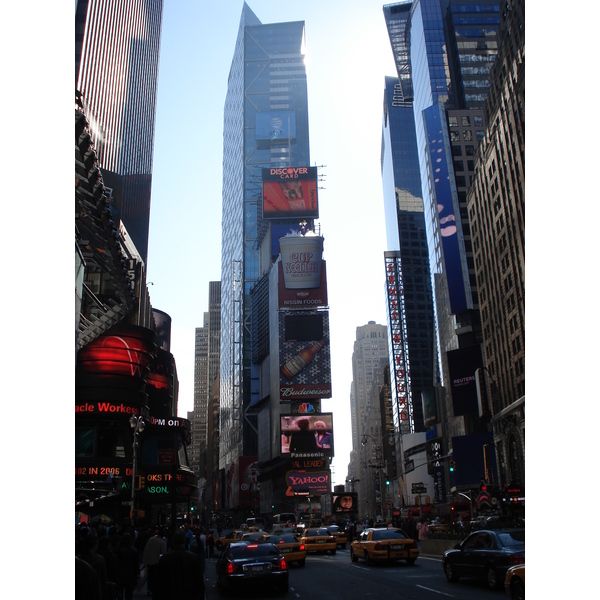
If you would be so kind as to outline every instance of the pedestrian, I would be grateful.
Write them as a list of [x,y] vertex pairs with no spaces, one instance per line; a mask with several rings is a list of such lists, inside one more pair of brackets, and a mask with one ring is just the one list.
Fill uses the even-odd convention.
[[162,528],[157,527],[152,537],[148,539],[144,548],[142,562],[147,570],[147,591],[148,595],[155,595],[155,590],[158,565],[161,556],[167,553],[167,546]]
[[129,533],[123,533],[120,538],[116,551],[119,567],[119,574],[117,584],[117,595],[119,600],[132,600],[134,591],[137,585],[140,575],[139,551],[135,550],[133,536]]
[[107,598],[110,600],[116,600],[117,596],[118,566],[118,559],[115,550],[113,549],[108,535],[105,535],[99,538],[97,552],[104,558],[106,565],[107,591]]
[[75,556],[75,600],[102,600],[101,589],[97,573],[91,565],[77,556]]
[[423,539],[427,539],[429,531],[429,527],[424,517],[422,517],[416,527],[418,535],[418,541],[419,551],[421,548],[421,543]]
[[101,598],[105,600],[109,600],[108,595],[107,572],[105,559],[97,552],[99,543],[97,535],[94,533],[89,533],[85,538],[80,553],[76,556],[87,563],[95,570],[100,588]]
[[185,527],[186,549],[191,550],[194,540],[195,537],[194,532],[189,524],[186,524]]
[[214,552],[215,544],[214,534],[212,530],[209,530],[209,532],[207,538],[208,556],[211,558],[215,556],[215,550]]
[[161,557],[158,566],[156,592],[155,600],[205,600],[205,587],[202,558],[200,554],[185,549],[186,540],[184,531],[179,530],[173,533],[171,540],[171,549]]

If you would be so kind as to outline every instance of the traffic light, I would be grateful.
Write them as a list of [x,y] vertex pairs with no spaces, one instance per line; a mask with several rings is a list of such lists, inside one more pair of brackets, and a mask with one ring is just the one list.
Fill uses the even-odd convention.
[[140,475],[136,476],[136,481],[135,488],[137,491],[141,490],[145,488],[145,476],[138,476]]
[[456,464],[454,460],[450,460],[449,463],[449,470],[450,472],[454,472],[455,470]]

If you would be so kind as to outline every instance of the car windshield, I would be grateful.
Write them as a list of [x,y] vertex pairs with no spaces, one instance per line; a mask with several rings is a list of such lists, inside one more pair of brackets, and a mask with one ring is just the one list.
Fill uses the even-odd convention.
[[502,532],[497,534],[500,542],[502,546],[507,547],[524,547],[525,539],[525,530],[518,530],[520,531]]
[[373,531],[372,539],[375,540],[400,539],[408,539],[406,535],[402,532],[397,530],[387,530],[381,529],[383,530],[377,530]]
[[230,556],[235,559],[278,556],[279,553],[273,544],[261,544],[253,545],[255,544],[243,545],[241,544],[231,547],[230,552]]

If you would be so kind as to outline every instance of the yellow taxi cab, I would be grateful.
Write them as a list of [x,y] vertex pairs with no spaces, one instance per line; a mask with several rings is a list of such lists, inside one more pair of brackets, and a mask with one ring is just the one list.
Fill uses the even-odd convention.
[[389,562],[397,560],[406,560],[407,564],[412,565],[416,560],[419,554],[417,543],[406,534],[403,530],[396,528],[367,528],[360,533],[359,538],[351,543],[350,552],[352,562],[356,562],[361,558],[365,560],[368,565],[378,561],[382,561]]
[[509,568],[506,573],[504,585],[506,592],[510,595],[512,600],[524,600],[525,596],[525,564],[520,564]]
[[234,530],[219,538],[215,539],[215,544],[216,548],[220,551],[227,547],[230,543],[240,541],[243,535],[248,533],[247,529],[243,530]]
[[282,555],[283,555],[288,563],[297,562],[299,566],[303,567],[305,565],[307,553],[305,545],[300,541],[296,537],[292,532],[282,532],[278,534],[266,535],[265,540],[266,542],[274,544]]
[[336,539],[337,546],[342,549],[346,549],[347,544],[348,540],[345,531],[337,525],[333,524],[327,526],[328,531],[333,535]]
[[302,534],[300,541],[304,544],[308,553],[314,552],[319,553],[331,552],[332,555],[336,554],[337,544],[336,538],[330,533],[326,527],[319,527],[317,528],[306,528]]

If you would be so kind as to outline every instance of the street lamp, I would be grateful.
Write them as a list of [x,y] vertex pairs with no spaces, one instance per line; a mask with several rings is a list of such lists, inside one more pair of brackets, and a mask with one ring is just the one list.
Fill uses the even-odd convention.
[[368,443],[369,438],[375,443],[376,457],[376,464],[369,464],[370,467],[378,469],[378,477],[380,500],[380,515],[383,519],[384,513],[384,507],[387,507],[388,486],[386,481],[385,487],[382,481],[383,469],[386,466],[385,459],[382,452],[383,448],[383,442],[387,437],[390,447],[395,445],[395,432],[389,432],[380,438],[376,438],[370,434],[364,433],[361,439],[361,444],[364,448]]
[[139,434],[145,429],[145,423],[143,417],[141,416],[132,415],[128,422],[133,430],[134,428],[133,441],[133,460],[132,477],[131,500],[131,506],[130,517],[134,520],[135,510],[135,492],[136,482],[137,460],[137,456],[139,444]]

